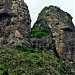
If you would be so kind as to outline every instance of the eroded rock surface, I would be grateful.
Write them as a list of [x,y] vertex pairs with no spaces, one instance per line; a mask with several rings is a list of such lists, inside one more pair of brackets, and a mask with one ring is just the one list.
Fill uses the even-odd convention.
[[3,46],[8,46],[6,45],[10,46],[20,44],[27,44],[29,40],[29,34],[31,30],[31,20],[29,12],[28,7],[24,2],[23,0],[0,0],[0,44],[1,48]]
[[65,12],[59,8],[55,6],[48,6],[50,7],[45,7],[39,14],[38,18],[33,27],[32,30],[39,27],[48,26],[50,28],[52,37],[51,38],[53,39],[48,38],[52,41],[50,44],[50,45],[53,51],[54,49],[55,53],[57,52],[59,55],[60,56],[64,59],[62,60],[66,60],[66,58],[70,61],[74,61],[75,59],[75,28],[72,21],[72,17],[69,13]]

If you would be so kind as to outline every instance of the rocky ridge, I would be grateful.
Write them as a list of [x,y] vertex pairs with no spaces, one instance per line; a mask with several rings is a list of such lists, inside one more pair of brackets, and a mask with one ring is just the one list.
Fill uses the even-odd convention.
[[[31,27],[31,20],[29,12],[28,7],[24,2],[23,0],[1,0],[0,3],[0,48],[1,48],[4,48],[4,51],[1,49],[0,52],[1,55],[0,60],[1,58],[0,65],[0,71],[4,70],[2,71],[4,72],[0,72],[2,74],[10,74],[10,72],[13,74],[30,74],[37,75],[35,74],[49,75],[47,74],[56,75],[63,75],[65,72],[65,75],[68,73],[66,69],[70,66],[71,68],[70,64],[68,65],[68,63],[72,62],[71,63],[75,62],[75,29],[74,25],[72,21],[72,17],[69,13],[65,12],[56,6],[52,6],[46,7],[40,12],[38,17],[37,20],[33,26],[32,30]],[[32,69],[32,72],[31,70],[30,72],[31,68],[35,68],[36,65],[36,70]],[[70,70],[68,75],[71,75],[71,70]],[[5,48],[8,48],[9,46],[10,48],[8,49],[6,49]],[[11,62],[13,64],[10,66]],[[17,62],[18,63],[20,64],[18,66]],[[6,55],[5,57],[5,53],[7,53]],[[67,63],[64,61],[68,61]],[[16,69],[19,68],[20,66],[20,69]],[[16,49],[15,47],[13,46],[16,46]],[[62,58],[63,62],[61,60]],[[24,61],[23,62],[23,63],[20,62]],[[66,65],[68,66],[66,67],[65,67]],[[13,48],[10,47],[13,47],[15,48]],[[40,60],[43,59],[42,61]],[[17,65],[15,66],[16,63]],[[63,64],[65,65],[64,67]],[[14,71],[15,68],[15,73]],[[19,45],[17,46],[15,45]],[[55,62],[54,60],[55,58]],[[46,61],[46,65],[45,63]],[[70,67],[69,69],[71,69]],[[61,72],[60,70],[61,68]]]
[[[34,31],[35,29],[38,29],[39,27],[43,27],[46,26],[49,27],[50,30],[51,37],[43,36],[48,38],[46,38],[43,40],[43,37],[42,38],[38,38],[43,41],[42,42],[39,41],[35,43],[38,45],[37,48],[40,45],[40,49],[42,47],[42,48],[49,48],[49,50],[51,49],[52,50],[55,52],[56,55],[58,53],[60,57],[62,57],[63,60],[66,60],[66,57],[69,61],[74,61],[75,62],[74,60],[75,60],[74,58],[75,58],[75,28],[73,22],[72,22],[72,16],[69,13],[65,12],[59,8],[55,6],[49,6],[49,7],[46,7],[39,13],[39,16],[38,16],[37,20],[33,26],[32,31]],[[39,44],[39,42],[41,43],[43,43],[45,39],[46,42],[47,42],[47,44],[45,43],[46,45],[44,45],[42,46],[42,44]],[[32,42],[35,42],[35,40],[34,41],[32,40]],[[46,40],[50,40],[50,41],[46,41]],[[48,46],[47,44],[49,44]],[[47,45],[47,47],[45,47]],[[35,32],[34,32],[35,33]],[[33,34],[33,33],[32,33]],[[57,56],[58,56],[58,55]]]
[[28,7],[24,2],[23,0],[1,0],[0,3],[0,46],[15,46],[17,44],[27,44],[29,40],[29,34],[31,30],[31,20],[29,12]]

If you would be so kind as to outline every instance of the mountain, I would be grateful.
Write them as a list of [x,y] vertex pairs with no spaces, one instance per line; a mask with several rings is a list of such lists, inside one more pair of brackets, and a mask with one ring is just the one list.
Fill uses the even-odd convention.
[[[74,25],[72,21],[72,17],[69,13],[65,12],[58,7],[56,6],[52,6],[52,5],[48,7],[46,7],[40,12],[38,17],[37,20],[33,26],[31,34],[32,39],[31,42],[32,40],[32,45],[34,45],[34,40],[35,42],[39,48],[43,49],[47,48],[46,49],[48,48],[50,51],[50,49],[54,51],[57,56],[59,55],[63,60],[69,60],[71,63],[71,61],[75,62],[75,29]],[[36,40],[37,39],[33,40],[33,37],[39,39],[37,42]],[[42,37],[39,36],[40,34],[44,36],[43,37],[41,36]]]
[[75,46],[74,48],[75,42],[75,28],[72,22],[72,17],[69,13],[65,12],[58,7],[56,6],[51,6],[43,8],[41,12],[39,14],[37,20],[33,26],[33,28],[31,28],[31,18],[29,12],[28,6],[26,4],[23,0],[1,0],[0,3],[0,75],[73,75],[74,74],[75,62]]

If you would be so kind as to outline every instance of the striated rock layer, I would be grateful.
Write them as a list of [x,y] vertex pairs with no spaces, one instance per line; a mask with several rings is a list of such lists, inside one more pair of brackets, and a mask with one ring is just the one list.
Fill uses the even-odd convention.
[[[66,58],[70,61],[74,61],[75,63],[74,59],[75,61],[75,28],[72,21],[72,16],[66,12],[65,12],[59,8],[55,6],[48,6],[50,7],[45,7],[39,14],[38,18],[33,27],[32,30],[37,28],[40,27],[48,26],[50,28],[51,32],[50,32],[52,36],[51,38],[47,38],[49,39],[53,42],[48,43],[50,44],[49,47],[50,45],[49,49],[50,48],[57,54],[58,53],[61,58],[62,56],[63,60],[66,60]],[[38,45],[39,45],[39,44],[37,41]],[[42,45],[41,43],[40,47]]]
[[23,0],[0,0],[0,44],[1,48],[3,46],[10,46],[18,44],[27,44],[29,40],[29,34],[31,30],[31,20],[28,8],[26,4],[25,4]]

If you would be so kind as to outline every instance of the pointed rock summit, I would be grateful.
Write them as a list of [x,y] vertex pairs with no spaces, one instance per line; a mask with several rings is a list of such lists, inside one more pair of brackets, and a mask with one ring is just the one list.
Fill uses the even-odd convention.
[[27,44],[29,40],[29,34],[31,30],[31,20],[29,12],[28,7],[24,1],[22,0],[0,0],[0,44],[1,48],[3,46],[11,46],[19,44]]
[[[36,42],[36,44],[37,46],[38,47],[42,49],[48,48],[54,51],[58,57],[57,53],[64,59],[62,60],[66,60],[66,58],[71,61],[74,60],[75,60],[75,28],[72,21],[72,17],[69,13],[65,12],[58,7],[56,6],[48,6],[50,7],[45,7],[39,14],[38,18],[33,27],[32,30],[33,32],[35,29],[39,30],[37,29],[42,27],[42,29],[45,27],[49,27],[50,31],[51,37],[49,37],[49,38],[43,40],[43,37],[39,39],[43,41],[40,42],[41,41],[37,41],[37,42],[35,40],[32,42]],[[41,43],[45,41],[44,40],[47,42],[43,44]],[[51,41],[46,41],[46,40],[50,40]],[[44,37],[48,37],[46,36],[48,35],[44,36]]]

